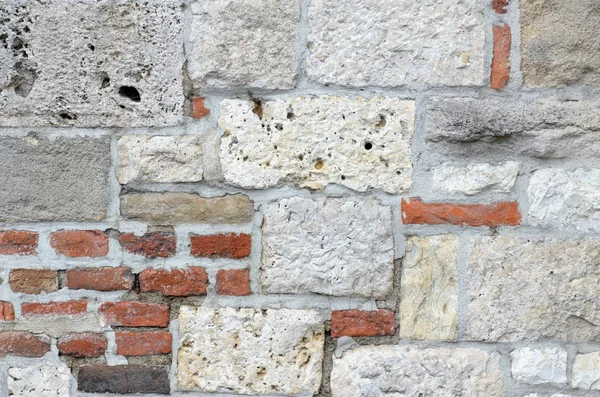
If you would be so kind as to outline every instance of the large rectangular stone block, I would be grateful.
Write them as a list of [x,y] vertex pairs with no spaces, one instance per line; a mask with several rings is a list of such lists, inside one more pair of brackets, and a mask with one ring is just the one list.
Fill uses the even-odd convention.
[[182,27],[182,5],[180,0],[118,0],[80,1],[60,0],[43,2],[32,0],[5,0],[0,3],[0,18],[3,22],[0,28],[0,126],[68,125],[89,126],[156,126],[177,124],[182,118],[183,93],[182,86],[183,50]]
[[0,222],[52,221],[98,221],[107,216],[110,158],[110,137],[88,138],[70,138],[64,137],[49,139],[32,134],[25,137],[0,137],[0,204]]
[[527,341],[545,339],[574,342],[600,342],[600,275],[598,265],[600,258],[600,243],[594,239],[581,239],[561,240],[545,238],[529,239],[500,236],[478,238],[472,241],[468,262],[468,284],[469,294],[467,336],[469,340],[496,341]]

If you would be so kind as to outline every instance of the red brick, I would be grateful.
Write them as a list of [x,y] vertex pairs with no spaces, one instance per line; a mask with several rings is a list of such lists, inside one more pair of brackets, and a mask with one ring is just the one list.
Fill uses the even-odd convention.
[[249,269],[242,269],[238,270],[219,270],[217,273],[216,290],[218,295],[246,296],[251,294],[250,285],[250,276]]
[[83,300],[70,300],[72,301],[61,302],[39,303],[23,303],[21,310],[23,316],[34,315],[75,315],[82,314],[87,312],[87,301]]
[[187,269],[157,270],[149,268],[143,271],[139,274],[140,292],[159,292],[167,296],[182,296],[205,295],[208,281],[208,276],[205,269],[201,267],[192,266]]
[[15,269],[10,272],[9,279],[9,283],[12,291],[30,294],[39,294],[43,291],[47,293],[58,291],[58,279],[56,271],[43,269]]
[[155,331],[151,332],[115,332],[116,338],[117,354],[127,356],[137,356],[159,354],[167,354],[171,353],[172,337],[171,333],[162,331]]
[[424,203],[418,198],[411,198],[409,202],[403,199],[401,203],[403,224],[425,224],[434,225],[445,224],[479,226],[488,226],[492,227],[504,225],[515,226],[520,224],[521,216],[517,202],[502,202],[490,204],[454,204],[436,203],[428,204]]
[[500,14],[504,14],[507,12],[506,8],[509,4],[511,0],[492,0],[492,6],[495,11],[496,12]]
[[104,303],[99,309],[106,319],[108,324],[112,326],[147,327],[167,327],[169,322],[169,307],[162,304],[156,304],[125,301],[126,302]]
[[158,257],[165,258],[174,255],[176,250],[176,237],[174,233],[156,232],[150,232],[152,233],[147,233],[142,236],[137,236],[133,233],[120,233],[120,242],[123,248],[129,252],[147,257],[154,258]]
[[491,88],[497,90],[505,87],[509,80],[510,76],[510,64],[511,42],[511,30],[509,26],[505,25],[494,25],[493,28],[494,43],[493,50],[493,55],[491,67],[491,73],[490,82]]
[[104,232],[97,230],[64,230],[51,233],[50,240],[50,244],[54,249],[57,254],[72,257],[100,257],[108,255],[108,237]]
[[41,357],[50,351],[50,340],[46,337],[37,336],[28,332],[10,331],[5,332],[0,332],[0,358],[9,355],[28,357]]
[[210,114],[210,110],[205,107],[204,104],[205,98],[201,97],[194,97],[196,98],[192,98],[193,116],[193,118],[200,119]]
[[232,233],[230,234],[221,234],[202,236],[191,236],[191,254],[197,257],[214,257],[240,259],[249,256],[251,251],[251,236],[248,234],[238,234]]
[[30,231],[10,230],[8,231],[0,231],[0,255],[13,255],[17,254],[24,255],[28,255],[35,254],[38,243],[38,233]]
[[346,310],[344,311],[333,311],[331,322],[331,337],[349,336],[353,337],[368,336],[395,335],[394,312],[386,310],[380,310],[371,312],[358,310]]
[[11,321],[15,319],[15,316],[13,304],[9,302],[4,301],[0,301],[0,321]]
[[106,351],[108,346],[106,337],[102,334],[98,333],[72,333],[60,338],[57,345],[60,354],[79,358],[86,357],[97,357],[101,355]]
[[86,268],[70,269],[66,271],[66,284],[69,289],[82,289],[102,291],[107,291],[130,290],[134,287],[135,277],[131,272],[129,268],[123,267],[111,268],[113,267],[102,267],[100,268]]

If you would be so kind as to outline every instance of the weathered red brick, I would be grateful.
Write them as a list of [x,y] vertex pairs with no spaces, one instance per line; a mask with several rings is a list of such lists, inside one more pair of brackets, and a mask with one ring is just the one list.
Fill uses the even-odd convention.
[[108,324],[112,326],[147,327],[167,327],[169,322],[169,307],[162,304],[156,304],[125,301],[126,302],[104,303],[99,310],[104,316]]
[[210,114],[210,110],[205,107],[204,104],[205,98],[201,97],[193,97],[192,100],[193,114],[193,118],[200,119]]
[[511,0],[492,0],[492,6],[495,11],[496,12],[500,14],[504,14],[507,12],[506,8],[509,4]]
[[159,354],[166,354],[171,353],[172,337],[171,333],[163,331],[155,331],[151,332],[115,332],[116,338],[117,354],[127,356],[137,356]]
[[230,234],[221,234],[201,236],[191,236],[191,254],[197,257],[214,257],[240,259],[249,256],[251,251],[251,236],[248,234],[238,234],[232,233]]
[[111,268],[113,267],[102,267],[100,268],[86,268],[70,269],[66,271],[66,284],[69,289],[84,289],[102,291],[107,291],[130,290],[134,287],[135,277],[131,272],[129,268],[123,267]]
[[490,85],[492,89],[498,90],[506,86],[510,78],[510,64],[511,42],[511,28],[507,25],[493,25],[493,32],[494,41],[493,50],[493,55],[491,67]]
[[427,204],[418,198],[411,198],[410,201],[402,200],[402,218],[404,224],[425,224],[434,225],[445,224],[494,227],[504,225],[515,226],[520,224],[521,216],[517,202],[502,202],[490,204],[457,204],[435,203]]
[[140,288],[141,292],[159,292],[167,296],[182,296],[205,295],[208,281],[208,275],[203,267],[192,266],[187,269],[157,270],[149,268],[141,272],[139,275]]
[[47,293],[58,291],[58,279],[56,271],[44,269],[15,269],[10,271],[9,282],[11,289],[15,292],[19,292],[29,294],[39,294],[43,291]]
[[102,334],[98,333],[72,333],[60,338],[57,345],[60,354],[79,358],[86,357],[97,357],[103,354],[107,349],[108,345],[106,337]]
[[54,249],[57,254],[72,257],[100,257],[108,255],[108,237],[104,232],[97,230],[63,230],[51,233],[50,240],[50,244]]
[[87,309],[87,301],[83,300],[70,300],[72,301],[61,302],[39,303],[22,303],[21,311],[23,316],[34,315],[76,315],[86,313]]
[[154,258],[158,257],[165,258],[174,255],[176,250],[176,237],[174,233],[158,232],[145,233],[143,236],[137,236],[133,233],[120,233],[120,242],[123,248],[129,252],[147,257]]
[[44,336],[37,336],[29,332],[11,331],[0,332],[0,357],[11,355],[27,357],[41,357],[50,351],[50,339]]
[[217,273],[216,290],[218,295],[246,296],[251,294],[250,285],[250,276],[249,269],[233,269],[229,270],[219,270]]
[[0,231],[0,255],[12,255],[16,254],[23,255],[28,255],[35,254],[38,243],[38,232],[15,230],[10,230],[8,231]]
[[0,301],[0,321],[11,321],[15,319],[15,316],[13,304],[9,302],[4,301]]
[[371,312],[358,310],[345,310],[343,311],[333,311],[331,322],[331,337],[349,336],[353,337],[366,336],[395,335],[394,312],[386,310],[380,310]]

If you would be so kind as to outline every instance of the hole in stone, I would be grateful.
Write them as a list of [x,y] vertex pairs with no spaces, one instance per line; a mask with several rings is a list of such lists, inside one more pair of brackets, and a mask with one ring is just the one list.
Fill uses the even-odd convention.
[[365,142],[364,147],[367,150],[371,150],[373,146],[371,142]]
[[289,120],[293,120],[295,117],[294,113],[292,111],[288,111],[287,114],[287,119]]
[[253,99],[254,105],[252,112],[255,114],[262,120],[263,114],[262,104],[260,100],[256,99]]
[[88,46],[88,47],[91,51],[95,51],[95,46],[91,44],[86,45]]
[[386,119],[385,116],[381,115],[379,115],[379,120],[376,124],[376,127],[383,128],[381,127],[385,127],[386,123]]
[[341,180],[345,180],[346,178],[343,174],[341,177]]
[[298,157],[299,160],[302,161],[304,160],[304,157],[301,153]]
[[129,86],[121,86],[119,89],[119,95],[128,98],[133,101],[136,102],[140,102],[141,100],[141,96],[139,92],[135,87]]
[[13,40],[12,49],[16,51],[23,49],[23,41],[18,37],[17,37]]
[[69,120],[76,120],[77,118],[77,116],[73,114],[71,114],[67,112],[62,112],[58,114],[62,119]]
[[319,170],[323,168],[324,166],[324,162],[320,159],[319,158],[315,164],[315,169]]
[[279,123],[277,123],[276,125],[275,123],[275,128],[280,131],[284,130],[283,129],[283,125]]

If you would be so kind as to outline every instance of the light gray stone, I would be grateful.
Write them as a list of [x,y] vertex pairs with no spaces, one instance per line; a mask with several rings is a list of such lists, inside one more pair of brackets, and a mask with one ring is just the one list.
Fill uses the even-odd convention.
[[526,86],[545,87],[554,87],[568,85],[586,85],[600,88],[600,40],[597,33],[598,25],[600,21],[600,11],[597,0],[580,0],[572,2],[568,2],[553,0],[524,0],[520,2],[521,40],[521,62],[524,82]]
[[567,379],[567,351],[558,347],[537,349],[528,347],[514,350],[511,353],[512,366],[511,369],[513,379],[517,379],[517,382],[538,385],[536,384],[555,383],[566,383]]
[[237,100],[222,100],[219,125],[225,132],[221,142],[220,156],[225,180],[234,185],[246,188],[265,188],[287,183],[319,190],[329,183],[344,185],[361,192],[374,188],[391,193],[407,192],[410,188],[412,177],[412,165],[410,159],[410,147],[414,130],[415,109],[414,102],[395,98],[373,97],[375,98],[320,96],[302,96],[289,99],[263,102],[258,109],[254,102]]
[[48,139],[32,133],[25,137],[0,137],[0,222],[53,221],[98,221],[105,218],[108,205],[108,198],[110,159],[110,137],[88,138],[64,138]]
[[283,309],[271,310],[222,308],[218,309],[184,306],[180,309],[179,326],[181,341],[178,357],[178,387],[184,390],[197,390],[207,392],[231,392],[243,394],[259,394],[312,395],[317,393],[321,384],[324,338],[324,320],[316,311]]
[[600,352],[593,352],[588,354],[577,354],[573,366],[572,387],[589,390],[600,390]]
[[500,236],[476,238],[472,241],[468,262],[468,281],[470,300],[468,307],[467,337],[471,340],[494,341],[514,341],[548,339],[573,342],[600,342],[600,302],[597,298],[600,294],[600,274],[597,269],[600,258],[600,242],[596,239],[577,239],[563,240],[544,238],[530,239]]
[[297,0],[196,0],[191,5],[192,15],[188,70],[195,89],[218,88],[233,86],[274,89],[279,88],[294,88],[297,68],[294,48],[300,8]]
[[581,169],[570,171],[559,169],[543,169],[534,172],[531,176],[528,189],[529,211],[529,223],[536,226],[549,227],[556,229],[561,229],[572,226],[581,231],[592,232],[600,232],[600,169],[593,169],[589,170]]
[[519,163],[512,161],[499,164],[480,163],[461,165],[454,165],[445,163],[433,169],[433,188],[446,193],[466,195],[470,196],[486,192],[491,192],[508,193],[512,191],[519,171]]
[[484,2],[477,0],[466,0],[459,2],[448,0],[423,0],[417,3],[412,0],[350,0],[341,2],[337,0],[317,0],[310,3],[309,14],[309,56],[307,62],[307,71],[309,78],[325,83],[353,86],[399,86],[417,83],[426,83],[432,85],[467,86],[482,86],[485,79],[483,48],[485,40],[483,8]]
[[566,157],[589,158],[600,157],[600,135],[597,130],[600,123],[600,102],[592,100],[565,101],[549,98],[534,100],[524,100],[500,98],[472,98],[439,98],[430,101],[427,106],[427,118],[426,125],[428,145],[431,150],[471,157],[475,155],[490,157],[497,153],[504,159],[509,155],[521,154],[541,158],[562,158]]
[[422,348],[410,346],[373,346],[369,345],[345,352],[341,359],[334,358],[331,379],[332,397],[365,396],[424,396],[431,397],[472,396],[503,397],[503,385],[498,363],[499,355],[472,348]]
[[128,135],[118,139],[118,147],[120,158],[120,164],[117,170],[117,174],[120,184],[126,184],[133,181],[166,183],[181,182],[197,182],[202,180],[203,173],[202,166],[202,143],[200,137],[192,135],[174,136]]
[[339,296],[362,296],[376,298],[384,298],[392,289],[394,250],[391,213],[390,207],[383,206],[373,199],[354,202],[339,198],[313,199],[295,197],[268,204],[264,209],[261,278],[263,288],[266,293],[315,293]]
[[409,237],[403,263],[400,291],[400,337],[415,340],[444,340],[455,341],[457,337],[458,281],[458,271],[457,264],[459,248],[459,237],[452,235],[439,235],[441,236]]
[[70,369],[65,365],[56,366],[44,365],[38,365],[23,368],[15,367],[9,368],[8,385],[10,395],[17,397],[69,397],[69,391]]
[[76,125],[81,126],[150,126],[173,125],[182,121],[183,90],[182,85],[183,51],[182,26],[182,5],[180,0],[148,0],[142,3],[136,0],[68,1],[5,0],[0,3],[0,18],[3,22],[0,32],[0,47],[9,47],[0,51],[0,126]]

